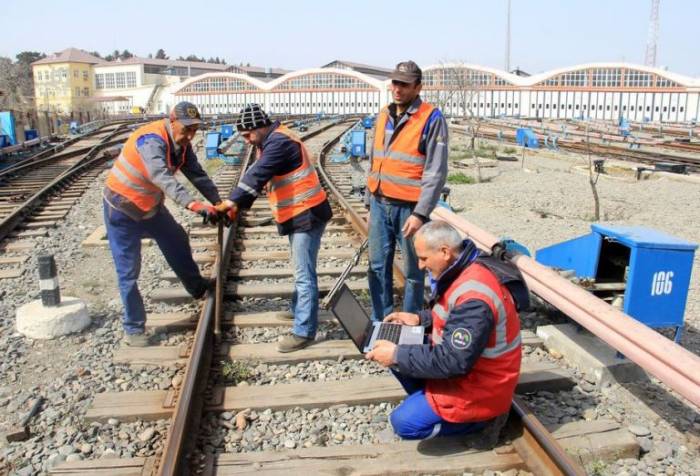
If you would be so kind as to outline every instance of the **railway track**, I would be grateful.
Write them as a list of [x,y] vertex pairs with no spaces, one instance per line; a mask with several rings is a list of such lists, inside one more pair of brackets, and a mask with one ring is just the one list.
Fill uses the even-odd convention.
[[[661,143],[640,143],[638,148],[630,148],[630,144],[618,140],[612,141],[611,137],[604,136],[601,140],[597,133],[590,133],[590,148],[593,155],[600,157],[609,158],[653,166],[659,163],[679,164],[686,166],[688,172],[695,173],[700,172],[700,147],[696,144],[688,144],[667,142]],[[479,129],[479,137],[497,141],[504,140],[510,143],[516,144],[516,128],[532,126],[540,142],[544,141],[545,136],[530,124],[524,124],[518,125],[498,122],[494,124],[487,123]],[[588,153],[584,132],[568,129],[567,133],[569,138],[560,137],[557,141],[557,147],[564,150],[582,154]],[[454,126],[450,129],[462,135],[469,135],[468,131],[464,128]],[[554,135],[559,135],[557,131],[553,130]]]
[[[509,427],[496,449],[477,450],[463,439],[440,439],[422,443],[398,441],[387,426],[388,412],[406,396],[394,378],[375,364],[363,361],[344,333],[323,310],[320,316],[319,341],[309,348],[286,355],[275,352],[275,339],[288,331],[292,322],[281,318],[286,300],[292,293],[292,271],[288,263],[287,239],[277,235],[262,197],[223,237],[224,249],[221,259],[215,255],[217,229],[193,226],[190,233],[196,261],[226,281],[218,298],[223,300],[223,310],[219,315],[223,331],[218,339],[213,332],[217,316],[217,294],[210,295],[200,308],[149,315],[147,326],[167,334],[164,342],[179,343],[139,349],[119,349],[113,357],[116,363],[135,365],[172,365],[179,369],[171,389],[97,394],[85,416],[86,422],[150,422],[168,419],[167,428],[149,456],[65,463],[55,467],[51,474],[456,474],[491,470],[525,469],[537,474],[583,474],[579,462],[602,456],[593,443],[601,422],[576,422],[552,434],[537,420],[520,397],[514,400]],[[350,124],[326,124],[303,137],[312,155],[319,155],[319,171],[334,209],[334,220],[327,225],[319,258],[319,286],[322,294],[328,290],[367,233],[366,214],[360,199],[347,196],[353,185],[349,165],[323,163],[326,154]],[[518,393],[525,394],[544,389],[554,392],[573,387],[572,375],[557,365],[525,358]],[[192,302],[181,288],[167,288],[154,291],[150,300],[175,304]],[[366,302],[365,266],[360,266],[351,273],[348,284]],[[242,168],[227,168],[215,178],[222,192],[238,182]],[[619,456],[630,449],[609,435],[620,433],[608,424],[606,445]],[[524,345],[538,346],[537,337],[524,331]],[[366,431],[359,437],[346,429],[358,422]],[[573,461],[562,448],[587,456]],[[160,278],[172,280],[171,274]]]
[[115,156],[108,149],[126,140],[130,131],[126,126],[118,126],[92,138],[89,146],[79,143],[73,144],[74,149],[5,170],[0,173],[0,248],[3,252],[0,256],[0,279],[19,277],[22,272],[21,265],[29,258],[29,254],[34,248],[31,238],[47,235],[49,228],[56,226],[69,212],[73,205],[92,184],[102,170],[107,161]]
[[[40,236],[44,236],[66,216],[85,191],[101,173],[110,160],[114,158],[117,151],[111,148],[124,142],[137,124],[143,123],[142,119],[119,121],[65,142],[10,167],[0,170],[0,253],[0,279],[16,278],[22,274],[21,265],[28,260],[30,251],[35,249],[31,239]],[[208,122],[214,126],[232,120],[228,117]]]

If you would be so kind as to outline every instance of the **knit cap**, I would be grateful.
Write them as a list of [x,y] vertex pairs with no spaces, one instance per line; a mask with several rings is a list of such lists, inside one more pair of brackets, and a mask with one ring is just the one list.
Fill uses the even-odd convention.
[[238,131],[248,131],[269,126],[271,122],[268,116],[259,104],[248,104],[241,112],[236,124]]

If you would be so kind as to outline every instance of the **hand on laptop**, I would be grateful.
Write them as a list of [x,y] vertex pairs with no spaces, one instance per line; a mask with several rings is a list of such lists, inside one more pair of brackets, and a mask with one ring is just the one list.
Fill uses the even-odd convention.
[[416,314],[405,312],[395,312],[386,316],[383,321],[385,322],[405,325],[414,326],[420,325],[420,317]]
[[[395,360],[395,355],[397,346],[392,342],[385,340],[377,340],[374,345],[373,349],[365,355],[366,359],[375,361],[384,367],[388,367],[396,363]],[[402,314],[408,314],[407,312]]]

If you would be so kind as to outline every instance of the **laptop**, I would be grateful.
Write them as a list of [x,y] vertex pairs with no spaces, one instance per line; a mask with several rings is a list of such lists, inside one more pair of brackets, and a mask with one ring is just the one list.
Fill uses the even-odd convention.
[[369,352],[373,347],[376,340],[387,340],[399,345],[410,345],[423,344],[425,331],[424,326],[410,326],[399,324],[372,321],[354,295],[344,282],[332,289],[331,294],[325,299],[326,306],[341,324],[361,353]]

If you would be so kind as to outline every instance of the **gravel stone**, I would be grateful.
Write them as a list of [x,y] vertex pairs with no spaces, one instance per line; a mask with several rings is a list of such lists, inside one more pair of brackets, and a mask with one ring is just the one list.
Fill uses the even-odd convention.
[[636,436],[642,437],[650,435],[651,433],[649,429],[643,426],[637,425],[630,425],[628,428],[629,431]]

